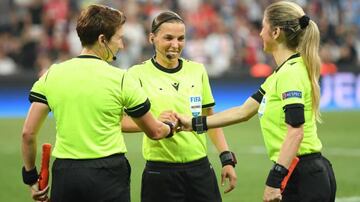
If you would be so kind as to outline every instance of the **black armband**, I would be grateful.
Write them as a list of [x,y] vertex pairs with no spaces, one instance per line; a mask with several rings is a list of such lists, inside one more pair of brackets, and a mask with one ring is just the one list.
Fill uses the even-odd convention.
[[207,125],[207,121],[206,116],[196,116],[198,117],[193,117],[192,120],[192,127],[193,131],[195,131],[198,133],[196,134],[201,134],[207,131],[208,129]]
[[258,103],[262,103],[261,102],[265,93],[265,91],[260,87],[257,92],[252,95],[251,97],[257,101]]
[[39,177],[36,167],[33,169],[29,171],[26,171],[25,167],[23,165],[22,172],[23,182],[28,185],[32,185],[36,183]]
[[279,188],[281,187],[281,183],[284,178],[285,178],[288,173],[288,169],[287,169],[283,166],[277,163],[276,162],[270,171],[266,181],[266,185],[275,188]]
[[166,138],[170,138],[171,137],[175,134],[173,132],[174,128],[174,124],[170,122],[166,121],[162,122],[170,127],[170,131],[168,135],[167,134]]
[[294,127],[300,127],[301,125],[305,123],[304,112],[304,105],[300,104],[290,104],[283,107],[283,108],[285,112],[285,122],[290,125]]
[[147,100],[146,98],[145,102],[134,107],[125,109],[124,111],[130,116],[136,118],[138,118],[142,116],[147,113],[150,109],[151,108],[151,104],[148,98]]
[[222,152],[219,156],[221,161],[222,167],[226,166],[227,165],[232,165],[234,168],[237,163],[237,160],[234,153],[230,151],[226,151]]

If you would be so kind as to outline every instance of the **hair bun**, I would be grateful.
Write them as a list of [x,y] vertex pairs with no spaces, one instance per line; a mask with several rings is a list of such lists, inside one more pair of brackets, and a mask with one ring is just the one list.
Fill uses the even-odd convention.
[[305,15],[300,18],[299,19],[299,24],[301,28],[302,29],[306,28],[308,26],[310,18],[307,16]]

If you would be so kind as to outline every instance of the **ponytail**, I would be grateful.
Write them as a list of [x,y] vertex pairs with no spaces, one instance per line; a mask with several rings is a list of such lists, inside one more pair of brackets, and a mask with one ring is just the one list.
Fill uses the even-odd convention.
[[320,36],[318,28],[316,24],[310,19],[308,26],[304,29],[304,33],[298,47],[298,50],[303,58],[308,74],[311,83],[312,93],[312,110],[315,115],[316,120],[321,123],[321,116],[319,108],[320,102],[320,87],[319,82],[320,72],[321,60],[319,54],[319,50]]

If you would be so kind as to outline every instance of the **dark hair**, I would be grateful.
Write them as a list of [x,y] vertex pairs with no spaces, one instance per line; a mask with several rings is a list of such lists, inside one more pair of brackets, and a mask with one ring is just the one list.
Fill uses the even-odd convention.
[[161,25],[162,24],[166,22],[179,22],[184,23],[183,19],[177,14],[175,12],[169,11],[165,11],[156,16],[152,22],[151,31],[152,33],[156,33]]
[[84,9],[81,13],[77,21],[77,25],[76,27],[77,33],[80,39],[82,46],[90,46],[94,44],[100,34],[104,34],[106,40],[110,40],[115,33],[117,29],[125,23],[126,19],[125,15],[120,11],[106,6],[100,5],[91,5]]

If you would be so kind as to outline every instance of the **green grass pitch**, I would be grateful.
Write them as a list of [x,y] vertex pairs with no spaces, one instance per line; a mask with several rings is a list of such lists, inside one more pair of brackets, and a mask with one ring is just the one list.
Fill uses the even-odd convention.
[[[324,123],[318,126],[319,135],[324,145],[323,154],[332,161],[338,183],[337,198],[357,197],[360,201],[360,124],[359,120],[360,116],[360,112],[328,112],[323,114]],[[261,201],[265,179],[271,164],[266,155],[257,117],[255,117],[247,123],[239,124],[227,127],[224,129],[230,149],[236,153],[238,160],[238,164],[236,170],[238,177],[238,181],[236,189],[227,194],[223,194],[223,202],[251,202]],[[27,186],[22,183],[21,174],[22,161],[20,144],[21,140],[21,130],[24,119],[9,119],[1,118],[0,123],[1,134],[0,137],[0,201],[13,202],[31,202],[30,193]],[[144,163],[141,153],[141,134],[125,134],[125,138],[128,150],[127,156],[131,164],[132,168],[131,183],[132,201],[139,202],[141,177]],[[38,145],[39,152],[41,143],[47,142],[54,143],[55,135],[55,128],[53,119],[49,118],[45,123],[39,134]],[[216,150],[212,144],[208,140],[208,148],[209,158],[215,169],[218,179],[220,175],[220,164]],[[37,165],[39,166],[41,158],[37,157]],[[220,189],[223,193],[224,188],[220,187]]]

